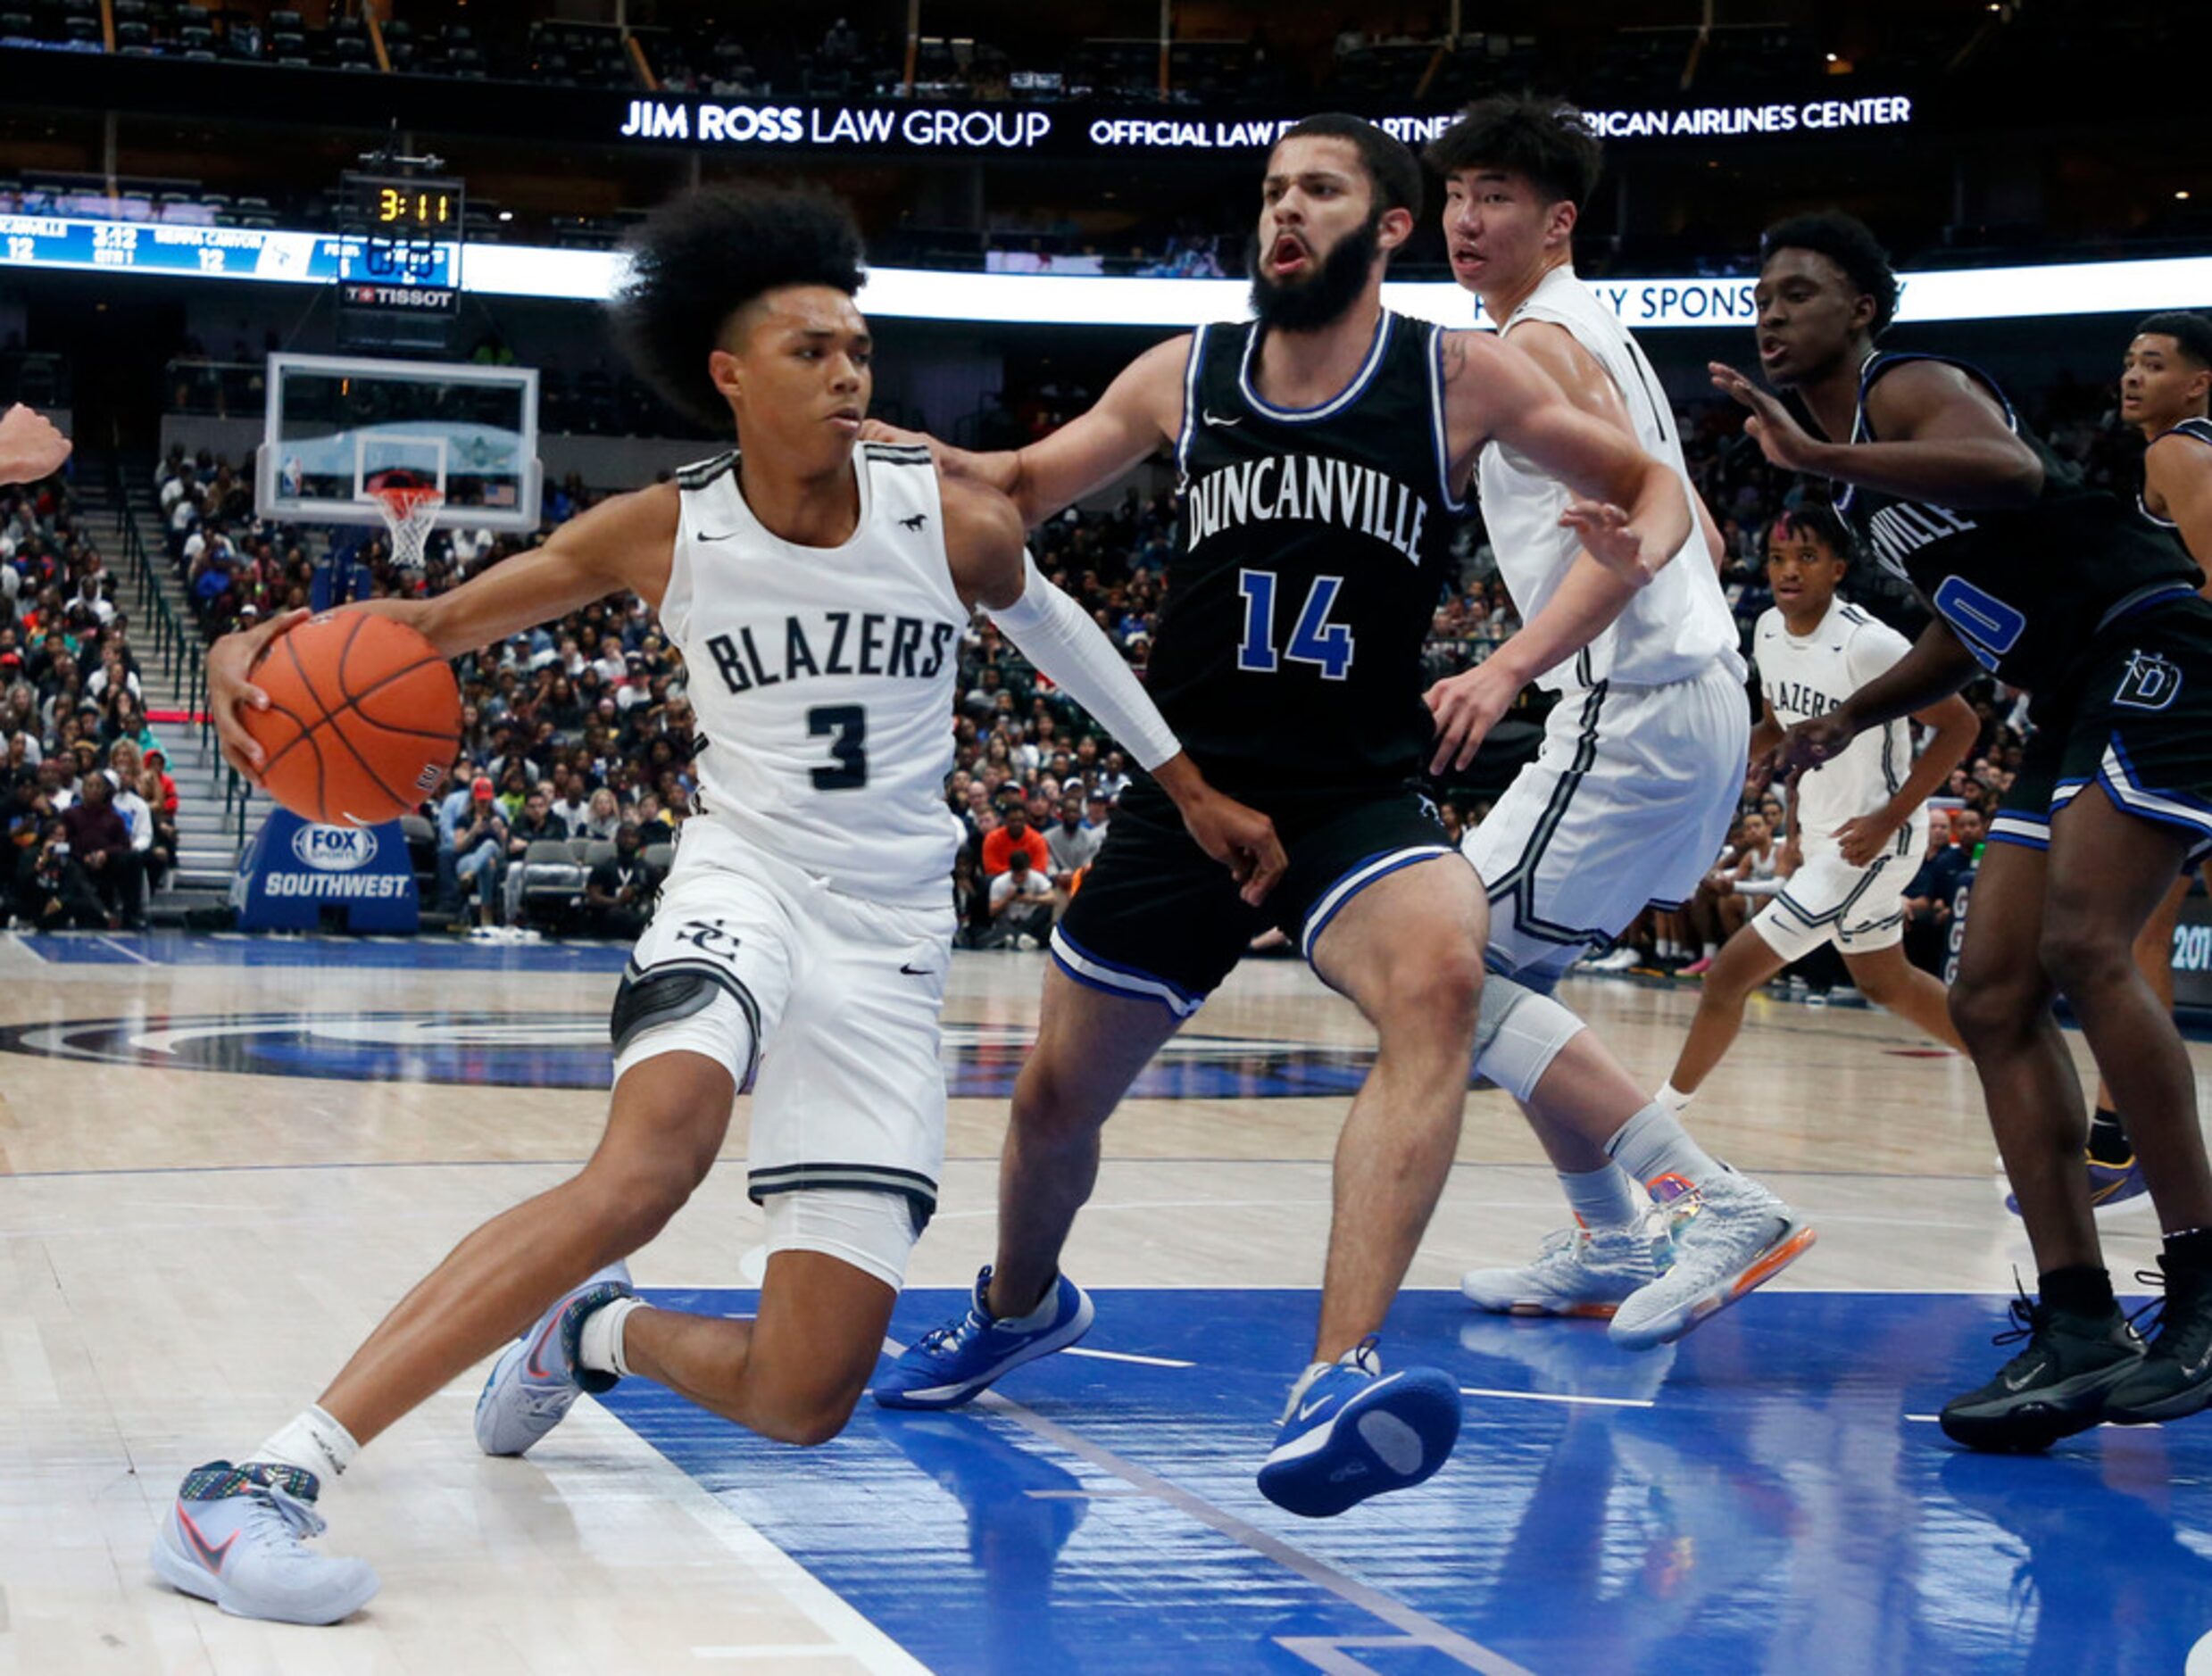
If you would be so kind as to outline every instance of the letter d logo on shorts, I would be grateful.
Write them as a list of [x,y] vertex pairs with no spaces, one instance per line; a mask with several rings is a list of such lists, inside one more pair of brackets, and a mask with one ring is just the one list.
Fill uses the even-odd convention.
[[2162,654],[2133,651],[2113,701],[2116,705],[2158,712],[2169,707],[2177,698],[2183,685],[2182,670]]

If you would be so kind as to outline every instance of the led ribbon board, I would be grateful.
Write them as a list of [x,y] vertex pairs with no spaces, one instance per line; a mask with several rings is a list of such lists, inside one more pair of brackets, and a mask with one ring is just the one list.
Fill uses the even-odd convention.
[[[362,239],[330,234],[0,214],[0,267],[328,285],[366,260]],[[1248,316],[1244,280],[1055,276],[877,268],[860,300],[870,316],[998,324],[1101,325],[1172,329]],[[2212,256],[1905,272],[1898,319],[1908,324],[2147,311],[2200,305],[2212,295]],[[458,241],[431,245],[417,285],[447,285],[478,294],[603,302],[613,295],[624,261],[618,252],[470,244],[463,274]],[[1752,277],[1595,278],[1592,287],[1634,329],[1748,328],[1752,320]],[[1479,324],[1476,300],[1450,282],[1386,283],[1385,302],[1409,315],[1452,326]]]

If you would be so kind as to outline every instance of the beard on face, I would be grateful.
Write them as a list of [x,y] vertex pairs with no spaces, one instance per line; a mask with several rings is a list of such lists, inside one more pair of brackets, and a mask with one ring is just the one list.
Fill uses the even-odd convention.
[[1307,278],[1280,284],[1268,278],[1257,232],[1248,241],[1247,260],[1251,278],[1251,306],[1260,323],[1270,329],[1294,332],[1318,331],[1342,318],[1360,295],[1378,251],[1381,209],[1378,205],[1362,225],[1343,237]]

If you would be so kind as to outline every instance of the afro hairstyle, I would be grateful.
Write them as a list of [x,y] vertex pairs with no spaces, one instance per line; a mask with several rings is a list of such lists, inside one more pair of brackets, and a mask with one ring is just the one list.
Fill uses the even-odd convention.
[[630,270],[611,308],[617,341],[635,370],[674,409],[718,435],[730,429],[730,409],[709,372],[709,353],[720,345],[729,318],[769,291],[791,286],[823,286],[853,296],[866,282],[861,237],[846,205],[824,191],[798,187],[736,185],[705,187],[674,197],[653,211],[626,244]]
[[1768,227],[1761,236],[1759,252],[1762,266],[1784,248],[1805,249],[1824,255],[1837,265],[1859,291],[1873,299],[1875,305],[1868,336],[1878,336],[1894,319],[1900,288],[1888,255],[1867,225],[1843,212],[1832,210],[1795,216]]

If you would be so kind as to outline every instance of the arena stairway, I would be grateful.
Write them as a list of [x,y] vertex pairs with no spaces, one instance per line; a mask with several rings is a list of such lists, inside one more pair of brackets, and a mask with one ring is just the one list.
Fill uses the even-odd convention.
[[234,777],[216,751],[213,734],[195,719],[205,707],[200,671],[205,645],[192,615],[181,574],[169,559],[154,477],[154,459],[126,455],[118,461],[79,452],[72,490],[82,524],[118,580],[118,599],[127,614],[152,731],[165,751],[179,798],[178,865],[150,900],[149,917],[158,924],[180,924],[190,911],[226,905],[238,852],[271,806],[266,795]]

